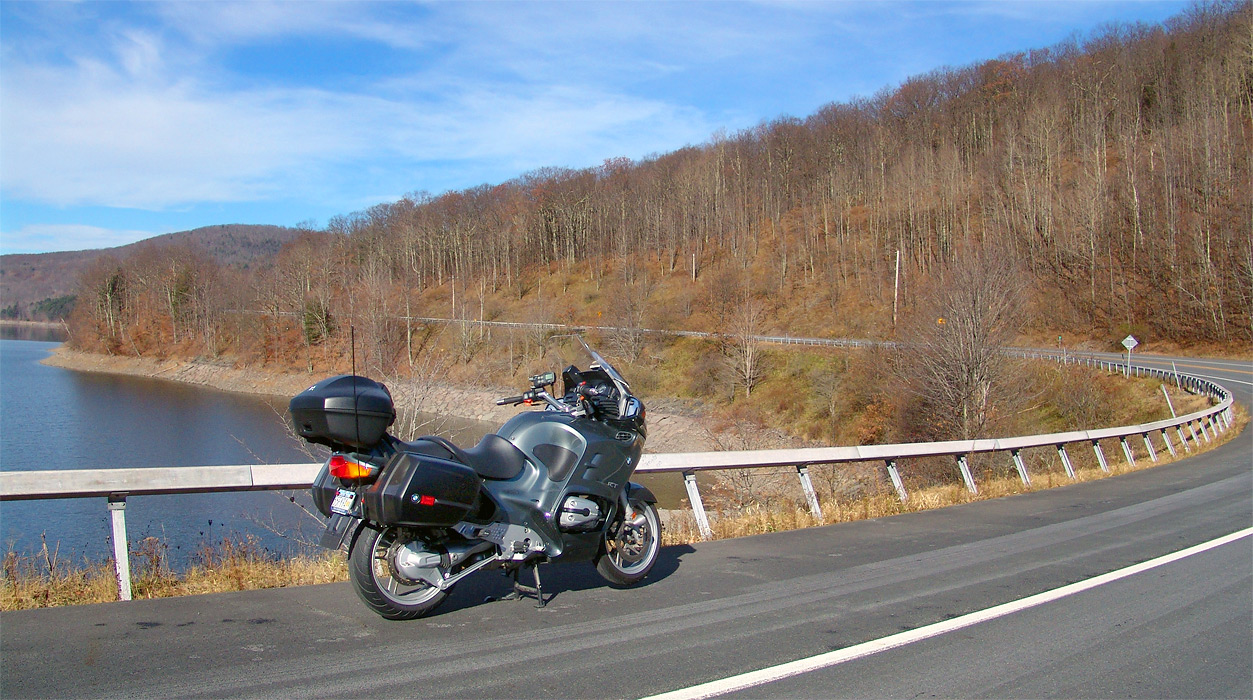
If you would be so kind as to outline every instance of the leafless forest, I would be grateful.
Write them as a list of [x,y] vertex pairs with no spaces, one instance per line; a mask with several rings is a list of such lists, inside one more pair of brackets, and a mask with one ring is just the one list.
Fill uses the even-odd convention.
[[[286,245],[272,266],[242,270],[217,264],[191,247],[152,249],[125,259],[102,259],[83,277],[71,329],[79,347],[120,353],[228,357],[238,362],[327,367],[345,356],[349,327],[356,328],[359,353],[385,372],[403,372],[418,361],[431,331],[408,317],[595,323],[623,327],[625,353],[639,350],[632,329],[659,328],[891,338],[906,332],[905,318],[929,308],[922,294],[957,263],[972,257],[999,261],[996,274],[1018,281],[1017,327],[1031,337],[1109,343],[1130,332],[1144,340],[1248,348],[1253,335],[1253,5],[1231,2],[1196,5],[1163,26],[1115,26],[1069,43],[924,75],[869,98],[828,106],[805,118],[780,118],[741,132],[715,134],[704,144],[638,161],[611,158],[592,170],[542,169],[502,184],[431,196],[423,193],[340,217]],[[472,355],[469,329],[458,346]],[[752,358],[744,372],[751,388]]]

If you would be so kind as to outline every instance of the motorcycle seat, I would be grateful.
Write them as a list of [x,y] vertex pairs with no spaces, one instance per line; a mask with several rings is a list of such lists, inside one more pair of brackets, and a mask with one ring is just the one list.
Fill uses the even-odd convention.
[[515,445],[497,434],[489,433],[482,438],[477,446],[463,451],[469,465],[480,475],[487,479],[504,480],[512,479],[521,473],[526,462],[526,457]]
[[485,434],[476,447],[468,449],[462,449],[442,437],[430,436],[420,438],[418,442],[434,443],[444,450],[451,458],[468,466],[485,479],[506,480],[516,477],[522,470],[526,461],[525,455],[509,441],[494,433]]

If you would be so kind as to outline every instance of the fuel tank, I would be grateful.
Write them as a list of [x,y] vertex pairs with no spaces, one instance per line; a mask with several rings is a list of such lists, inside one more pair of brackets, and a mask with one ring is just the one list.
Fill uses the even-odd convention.
[[556,482],[592,480],[616,489],[624,484],[638,463],[643,447],[643,438],[634,431],[619,429],[600,421],[574,417],[553,411],[519,413],[499,428],[498,434],[511,442],[530,458],[545,467],[548,480]]

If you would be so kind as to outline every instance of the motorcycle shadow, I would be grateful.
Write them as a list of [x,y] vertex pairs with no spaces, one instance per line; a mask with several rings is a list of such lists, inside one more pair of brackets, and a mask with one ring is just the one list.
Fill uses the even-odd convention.
[[[514,591],[512,578],[497,571],[496,575],[472,575],[457,585],[444,603],[426,618],[434,617],[464,609],[478,607],[496,602],[522,602],[504,600],[507,595]],[[577,562],[556,562],[539,566],[545,605],[551,604],[564,593],[597,589],[614,589],[596,570],[589,561]],[[688,545],[672,545],[660,549],[657,560],[647,577],[639,583],[623,590],[641,589],[666,578],[679,569],[681,557],[696,550]],[[532,586],[533,580],[530,570],[520,572],[519,582]],[[532,606],[537,601],[531,596],[526,598]]]

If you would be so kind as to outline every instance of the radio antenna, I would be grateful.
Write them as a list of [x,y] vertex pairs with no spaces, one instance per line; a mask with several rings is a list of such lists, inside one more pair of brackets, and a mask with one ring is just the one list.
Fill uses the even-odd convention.
[[353,402],[353,410],[354,424],[356,432],[356,446],[360,446],[361,442],[360,437],[360,426],[359,395],[357,389],[357,376],[355,358],[355,326],[350,325],[350,349],[352,380]]

